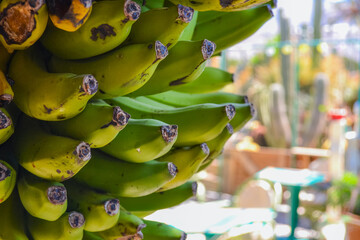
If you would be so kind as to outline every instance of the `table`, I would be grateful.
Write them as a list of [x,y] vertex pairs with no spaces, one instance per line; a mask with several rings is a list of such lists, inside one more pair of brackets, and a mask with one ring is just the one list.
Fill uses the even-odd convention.
[[307,169],[278,168],[272,167],[266,167],[255,174],[255,178],[268,180],[272,182],[277,182],[285,186],[289,189],[291,193],[290,202],[291,209],[290,216],[290,223],[291,231],[289,239],[295,239],[295,229],[298,223],[298,216],[297,209],[299,205],[299,193],[302,187],[310,186],[325,181],[325,175],[321,173]]

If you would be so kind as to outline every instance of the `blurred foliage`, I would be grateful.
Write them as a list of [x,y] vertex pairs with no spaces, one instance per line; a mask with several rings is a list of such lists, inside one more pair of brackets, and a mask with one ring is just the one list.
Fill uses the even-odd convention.
[[328,199],[327,204],[331,206],[344,206],[350,200],[352,191],[354,190],[358,182],[358,177],[354,174],[350,172],[346,172],[341,179],[332,181],[332,185],[328,190]]

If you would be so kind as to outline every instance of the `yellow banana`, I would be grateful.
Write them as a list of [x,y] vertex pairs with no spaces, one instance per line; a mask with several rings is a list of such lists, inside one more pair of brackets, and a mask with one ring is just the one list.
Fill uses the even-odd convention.
[[144,224],[146,224],[146,226],[142,231],[145,240],[186,240],[187,236],[187,234],[183,231],[170,225],[160,222],[143,219]]
[[18,96],[13,100],[21,111],[30,116],[41,120],[52,121],[58,121],[67,119],[73,117],[82,111],[85,107],[88,100],[94,96],[98,88],[98,84],[95,78],[91,75],[78,75],[71,73],[51,73],[47,72],[45,64],[46,60],[44,54],[43,56],[41,50],[38,46],[34,46],[26,50],[16,52],[10,64],[9,71],[9,77],[15,81],[13,88],[14,94]]
[[12,89],[4,73],[0,70],[0,107],[2,107],[8,104],[13,100],[14,94]]
[[195,0],[197,1],[189,0],[169,0],[175,4],[182,4],[186,6],[189,6],[199,11],[212,11],[210,10],[217,11],[238,11],[256,7],[257,6],[262,5],[265,3],[269,2],[271,0],[246,0],[248,1],[240,0]]
[[4,0],[0,2],[0,41],[4,47],[10,50],[22,50],[27,48],[34,44],[41,36],[45,30],[48,19],[48,14],[47,7],[44,0]]
[[67,1],[51,0],[47,0],[47,4],[48,8],[49,16],[53,24],[58,28],[66,31],[73,32],[77,30],[86,22],[90,15],[92,8],[92,0],[73,0]]
[[17,177],[17,173],[15,169],[7,162],[3,160],[0,160],[0,204],[7,200],[13,191],[14,189]]
[[0,144],[1,144],[8,140],[10,137],[14,132],[14,126],[11,117],[5,108],[1,108],[0,106]]

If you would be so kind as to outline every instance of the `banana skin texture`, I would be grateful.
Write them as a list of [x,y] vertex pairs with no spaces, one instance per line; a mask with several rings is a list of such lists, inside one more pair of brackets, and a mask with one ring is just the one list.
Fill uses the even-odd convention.
[[9,198],[12,193],[14,189],[16,184],[17,174],[16,170],[7,162],[3,160],[0,160],[0,204],[1,204]]
[[247,1],[239,0],[195,0],[197,1],[189,0],[170,0],[172,3],[177,4],[181,4],[194,8],[195,10],[202,11],[238,11],[256,7],[257,6],[262,5],[265,3],[269,2],[271,0],[251,0]]
[[170,225],[160,222],[143,219],[144,224],[146,224],[146,227],[142,230],[143,236],[144,234],[144,239],[149,240],[184,240],[187,238],[187,234],[183,231]]

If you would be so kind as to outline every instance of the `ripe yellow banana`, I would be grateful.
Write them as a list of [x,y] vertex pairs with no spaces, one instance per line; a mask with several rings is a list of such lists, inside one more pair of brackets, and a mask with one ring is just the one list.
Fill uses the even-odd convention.
[[70,138],[52,135],[47,132],[33,119],[23,116],[19,121],[17,127],[16,136],[14,139],[14,151],[21,166],[36,176],[46,179],[60,182],[73,177],[88,161],[91,157],[91,151],[90,147],[87,143],[76,140]]
[[[64,59],[80,59],[87,58],[99,55],[109,51],[117,47],[126,39],[130,32],[132,25],[140,17],[140,7],[136,2],[129,0],[117,0],[113,1],[104,1],[94,2],[91,15],[84,25],[79,29],[74,32],[65,32],[50,24],[49,25],[40,40],[45,47],[53,54]],[[59,0],[51,0],[55,2]]]
[[127,94],[136,90],[145,84],[153,74],[158,65],[168,54],[167,49],[161,42],[157,41],[156,42],[144,44],[135,44],[115,49],[102,55],[86,59],[69,61],[71,60],[63,60],[59,58],[52,57],[49,63],[50,70],[57,72],[71,72],[79,74],[88,73],[93,74],[95,78],[99,81],[99,91],[96,98],[110,98]]
[[146,224],[146,226],[142,231],[145,240],[186,240],[187,236],[187,234],[183,231],[170,225],[160,222],[148,220],[143,219],[144,224]]
[[12,89],[4,73],[0,70],[0,107],[2,107],[8,104],[13,100],[14,94]]
[[262,5],[265,3],[269,2],[271,0],[246,0],[248,1],[240,0],[195,0],[197,1],[189,0],[169,0],[172,2],[176,4],[181,4],[192,7],[196,10],[201,11],[238,11],[256,7],[257,6]]
[[67,190],[64,185],[58,182],[54,182],[42,179],[24,170],[22,170],[17,185],[18,190],[21,201],[23,205],[29,214],[37,218],[43,219],[49,221],[54,221],[61,217],[65,212],[67,208]]
[[2,0],[0,3],[0,41],[4,47],[10,50],[22,50],[27,48],[34,44],[42,35],[46,27],[48,19],[48,14],[47,7],[44,0]]
[[56,27],[65,31],[73,32],[77,30],[86,22],[90,15],[92,8],[92,0],[73,0],[67,1],[51,0],[47,0],[47,4],[48,8],[49,16],[52,22]]
[[14,125],[10,115],[9,114],[5,108],[1,108],[0,106],[0,144],[1,144],[8,140],[10,137],[14,132]]
[[17,174],[16,170],[7,162],[3,160],[0,160],[0,204],[7,200],[12,193],[16,184]]

